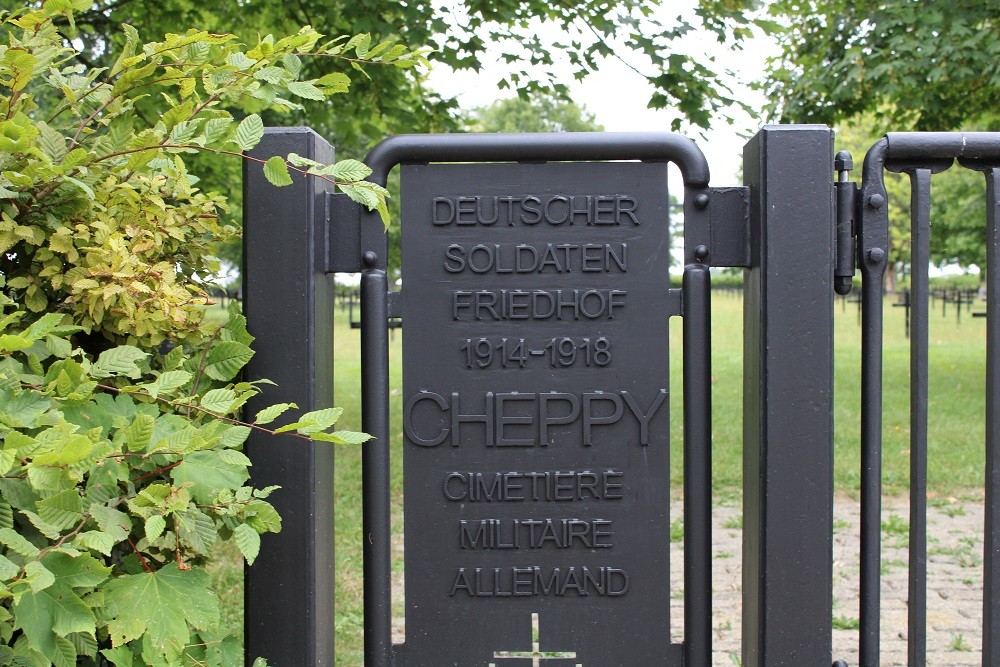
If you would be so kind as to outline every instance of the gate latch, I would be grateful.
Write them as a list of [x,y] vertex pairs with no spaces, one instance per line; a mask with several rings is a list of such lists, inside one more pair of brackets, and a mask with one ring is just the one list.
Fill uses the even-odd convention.
[[856,265],[856,256],[855,239],[857,235],[856,223],[856,206],[858,191],[857,185],[849,180],[849,175],[853,167],[852,155],[847,151],[839,151],[835,158],[835,169],[839,178],[835,184],[836,198],[836,231],[835,242],[836,252],[834,272],[834,289],[837,294],[846,295],[851,291]]

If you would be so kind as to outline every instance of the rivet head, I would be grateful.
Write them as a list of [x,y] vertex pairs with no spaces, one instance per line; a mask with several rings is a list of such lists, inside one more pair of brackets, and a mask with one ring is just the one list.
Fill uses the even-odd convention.
[[366,251],[362,257],[362,261],[366,267],[373,267],[376,263],[378,258],[376,253],[373,251]]
[[871,208],[875,209],[879,209],[883,206],[885,202],[885,198],[880,194],[875,193],[871,195],[868,200],[868,204]]
[[708,258],[709,254],[709,250],[708,246],[704,245],[697,245],[694,250],[694,256],[697,261],[704,261]]
[[697,195],[694,200],[696,207],[704,209],[709,205],[709,196],[703,193]]
[[883,248],[875,247],[868,250],[867,257],[870,263],[878,263],[882,262],[885,258],[886,254]]

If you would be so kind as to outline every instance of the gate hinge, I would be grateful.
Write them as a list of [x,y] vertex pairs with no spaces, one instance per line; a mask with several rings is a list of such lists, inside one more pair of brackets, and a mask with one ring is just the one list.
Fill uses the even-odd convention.
[[851,290],[856,267],[856,251],[855,240],[857,236],[856,209],[858,198],[858,186],[848,178],[853,166],[852,155],[846,151],[839,151],[835,158],[835,170],[838,176],[835,185],[836,196],[835,201],[835,244],[834,289],[837,294],[847,295]]
[[[369,224],[360,204],[350,199],[348,195],[340,193],[325,192],[325,206],[318,207],[325,219],[317,228],[325,231],[318,239],[317,257],[321,270],[327,273],[355,273],[367,268],[385,268],[385,231],[381,224]],[[375,267],[364,265],[362,258],[365,252],[376,248],[377,262]]]
[[704,263],[712,267],[750,267],[749,228],[749,187],[735,187],[713,187],[688,190],[685,195],[684,241],[685,249],[685,264]]

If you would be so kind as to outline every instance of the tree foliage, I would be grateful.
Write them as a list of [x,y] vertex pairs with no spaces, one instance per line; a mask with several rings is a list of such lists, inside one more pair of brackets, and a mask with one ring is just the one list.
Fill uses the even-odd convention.
[[992,0],[777,0],[770,8],[785,29],[777,33],[782,52],[767,71],[765,88],[771,101],[770,113],[785,122],[837,123],[867,113],[886,119],[896,129],[933,130],[955,130],[986,121],[996,129],[995,103],[1000,96],[1000,4]]
[[[1000,97],[1000,5],[992,0],[778,0],[770,7],[778,22],[786,27],[777,34],[782,51],[766,72],[764,85],[771,101],[770,113],[784,122],[809,122],[856,128],[840,135],[865,140],[849,141],[841,147],[851,148],[859,162],[865,151],[885,131],[1000,130],[1000,118],[995,103]],[[956,166],[933,179],[931,251],[933,262],[983,265],[985,259],[984,188],[982,176]],[[909,187],[904,178],[886,174],[890,197],[897,204],[891,224],[892,244],[891,257],[902,265],[909,261]]]
[[[619,58],[650,82],[653,92],[649,107],[675,109],[674,129],[687,123],[707,129],[715,116],[741,103],[729,90],[730,75],[700,53],[684,53],[676,46],[704,26],[715,39],[735,41],[734,49],[749,35],[760,0],[702,0],[687,18],[674,14],[670,0],[625,0],[552,3],[545,0],[464,0],[446,5],[424,2],[316,0],[233,2],[206,3],[193,0],[93,0],[60,30],[83,46],[76,57],[90,68],[110,64],[123,43],[120,24],[132,24],[143,34],[162,34],[182,25],[197,25],[211,33],[232,33],[247,41],[262,33],[288,34],[307,24],[332,34],[370,33],[378,40],[433,46],[427,57],[434,65],[479,72],[499,47],[509,71],[498,81],[483,81],[488,86],[515,92],[523,99],[566,95],[566,62],[577,80],[584,77],[606,58]],[[362,155],[379,140],[394,134],[467,130],[466,119],[454,99],[445,99],[428,86],[424,70],[377,66],[366,68],[366,76],[354,78],[350,99],[342,95],[278,118],[265,109],[260,112],[266,124],[303,124],[313,128],[344,154]],[[190,160],[204,184],[227,195],[235,219],[240,219],[239,174],[231,162],[202,154]],[[229,244],[220,252],[231,267],[239,264],[239,244]],[[305,58],[302,66],[307,76],[318,76],[317,64]],[[150,121],[155,112],[139,101],[136,110]],[[542,36],[561,31],[568,36],[552,43]]]
[[542,93],[534,97],[529,101],[516,97],[499,100],[488,106],[477,109],[473,114],[470,128],[480,132],[567,132],[600,131],[604,129],[590,112],[576,103],[564,100],[554,95]]
[[[235,307],[223,327],[205,322],[206,280],[215,270],[218,245],[238,233],[224,218],[226,197],[203,189],[190,164],[193,156],[207,153],[238,162],[263,136],[263,120],[257,112],[236,119],[229,109],[288,110],[347,91],[354,71],[369,66],[406,68],[423,61],[421,55],[394,43],[376,43],[366,33],[329,39],[307,27],[280,38],[262,34],[247,44],[230,34],[192,30],[143,43],[134,27],[124,25],[120,49],[105,67],[87,68],[61,36],[88,0],[48,0],[42,6],[0,15],[0,665],[242,665],[241,643],[219,626],[219,607],[205,570],[217,542],[231,540],[249,564],[258,556],[261,533],[280,531],[281,519],[266,499],[278,489],[248,486],[250,460],[239,450],[253,429],[280,435],[286,442],[358,444],[366,435],[333,430],[341,411],[331,408],[301,414],[291,403],[272,406],[245,420],[240,409],[267,382],[247,383],[238,377],[253,353],[244,318]],[[367,207],[385,211],[385,190],[365,181],[369,168],[350,158],[327,166],[293,155],[260,164],[270,182],[280,185],[302,177],[327,179]],[[319,76],[306,75],[305,60],[318,58],[341,67]]]
[[[343,71],[316,78],[303,77],[303,58],[313,54],[354,63],[362,59],[411,66],[419,56],[392,44],[373,45],[370,36],[327,40],[310,27],[277,41],[268,34],[246,49],[234,36],[199,31],[168,35],[164,41],[141,45],[136,29],[125,25],[126,44],[111,68],[88,69],[67,59],[73,53],[60,45],[54,22],[33,12],[8,21],[22,30],[2,53],[10,94],[0,102],[4,170],[0,176],[0,270],[31,313],[51,309],[70,311],[86,333],[98,328],[107,339],[156,345],[168,336],[181,343],[198,330],[205,296],[198,282],[217,272],[214,249],[234,236],[238,229],[222,219],[227,204],[219,194],[202,191],[183,157],[202,152],[237,157],[260,141],[265,125],[255,112],[237,123],[226,107],[289,110],[300,108],[300,100],[316,100],[347,91],[351,80]],[[292,155],[266,163],[264,173],[275,184],[290,183],[289,168],[338,182],[349,195],[372,208],[383,208],[384,190],[362,180],[371,172],[352,159],[326,167]],[[160,109],[149,124],[137,108],[138,102],[159,103]]]
[[[241,2],[208,3],[185,0],[97,0],[76,18],[79,38],[85,43],[84,56],[98,63],[107,61],[108,53],[122,44],[117,26],[128,22],[147,34],[163,33],[178,25],[198,25],[210,32],[234,33],[248,40],[261,31],[287,33],[306,23],[333,34],[367,32],[381,39],[434,46],[430,60],[455,69],[481,70],[489,48],[498,48],[510,71],[495,85],[530,96],[542,91],[566,92],[566,86],[555,65],[558,60],[569,64],[576,79],[594,70],[603,58],[621,58],[643,75],[654,89],[650,107],[677,109],[676,128],[684,121],[707,129],[714,116],[741,102],[728,89],[728,76],[702,54],[684,54],[676,48],[679,40],[702,28],[721,41],[734,39],[737,44],[750,33],[752,11],[760,4],[758,0],[701,0],[689,18],[675,15],[666,1],[604,0],[558,3],[541,0],[463,0],[448,6],[425,2],[299,0],[295,2],[255,1],[251,11]],[[310,111],[303,120],[340,147],[355,149],[394,133],[440,131],[461,126],[454,101],[443,99],[428,88],[421,72],[379,68],[368,71],[372,80],[357,82],[350,109],[344,100],[333,100],[327,109]],[[542,38],[548,25],[568,35],[552,44]]]

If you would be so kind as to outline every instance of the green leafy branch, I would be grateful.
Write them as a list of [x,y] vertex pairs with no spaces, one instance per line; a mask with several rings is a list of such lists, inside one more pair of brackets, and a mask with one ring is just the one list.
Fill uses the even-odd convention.
[[263,160],[245,155],[263,138],[263,110],[285,110],[349,90],[349,73],[335,71],[315,79],[303,79],[303,58],[326,57],[353,73],[371,65],[407,67],[423,62],[420,54],[393,44],[373,44],[366,35],[324,41],[311,27],[279,40],[267,35],[246,46],[234,37],[193,30],[142,45],[135,31],[125,26],[125,47],[112,68],[87,70],[74,61],[72,15],[91,6],[86,0],[51,0],[0,17],[0,510],[0,665],[241,665],[240,642],[219,625],[219,605],[205,568],[227,542],[250,564],[259,556],[262,534],[281,531],[281,518],[267,499],[276,487],[255,488],[248,483],[250,461],[240,449],[252,431],[337,444],[359,444],[368,436],[335,428],[342,411],[334,408],[300,413],[292,403],[266,407],[250,419],[241,413],[263,384],[238,378],[253,353],[245,319],[235,307],[222,327],[205,323],[205,279],[218,271],[217,248],[239,234],[236,225],[226,223],[227,201],[204,188],[188,162],[196,154],[212,154],[257,162],[271,183],[286,184],[295,176],[324,179],[384,215],[385,190],[364,181],[372,172],[355,159],[324,165],[294,155]]
[[[154,657],[148,664],[170,664],[192,646],[206,644],[193,638],[210,636],[218,617],[210,604],[203,619],[193,623],[190,597],[159,599],[166,589],[182,582],[213,600],[201,568],[218,540],[232,540],[248,562],[253,562],[260,550],[260,533],[280,531],[280,518],[266,499],[277,487],[257,489],[247,486],[249,460],[238,449],[252,429],[334,444],[359,444],[370,439],[365,434],[331,430],[343,413],[338,407],[307,412],[287,424],[271,426],[296,406],[288,402],[264,408],[250,421],[239,420],[238,413],[260,384],[234,380],[252,354],[244,317],[234,310],[206,354],[191,355],[178,346],[160,358],[128,345],[113,347],[92,358],[68,339],[78,328],[52,312],[25,326],[26,312],[15,310],[0,317],[0,472],[7,481],[0,488],[0,596],[12,602],[8,618],[0,611],[0,637],[6,622],[25,636],[22,652],[59,664],[61,652],[75,642],[62,625],[46,625],[34,617],[57,600],[68,599],[79,609],[73,627],[92,640],[95,653],[105,637],[110,644],[100,652],[105,655],[131,656],[132,646]],[[137,629],[129,626],[135,594],[148,604],[166,605],[160,617]],[[144,597],[139,585],[157,590],[156,600]],[[3,296],[0,312],[17,304]],[[95,595],[103,599],[101,614],[94,610]]]
[[[202,191],[186,160],[197,152],[259,162],[270,183],[289,184],[293,173],[323,179],[388,220],[385,188],[365,180],[371,171],[355,159],[324,165],[293,155],[261,161],[246,155],[263,137],[262,109],[288,110],[350,91],[351,73],[372,66],[412,67],[426,62],[423,53],[388,41],[373,45],[370,35],[326,39],[311,27],[279,40],[267,35],[246,46],[233,36],[194,30],[142,45],[136,30],[124,26],[125,47],[111,68],[87,70],[73,61],[73,46],[64,43],[55,23],[71,23],[77,0],[49,0],[39,8],[4,16],[0,22],[8,40],[0,49],[0,271],[7,277],[7,289],[34,314],[52,310],[69,312],[86,333],[96,330],[116,341],[157,345],[166,338],[193,343],[201,334],[202,307],[209,301],[200,281],[219,272],[215,249],[237,237],[238,227],[225,223],[226,201],[216,193]],[[347,72],[333,71],[316,78],[303,78],[304,58],[322,58],[349,66]],[[241,109],[238,121],[229,108]]]

